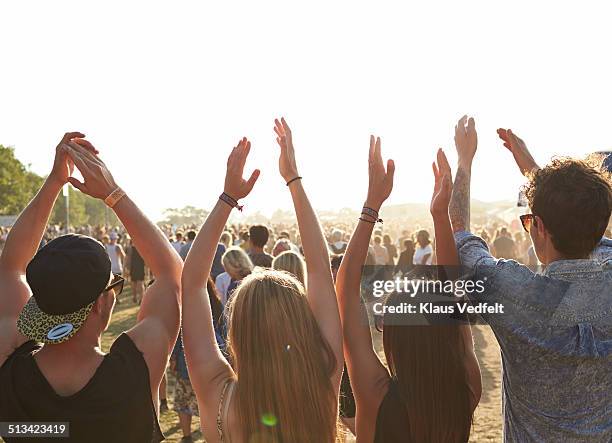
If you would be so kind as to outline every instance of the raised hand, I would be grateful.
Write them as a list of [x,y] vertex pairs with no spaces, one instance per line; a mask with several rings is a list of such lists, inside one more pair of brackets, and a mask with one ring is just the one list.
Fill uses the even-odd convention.
[[454,140],[458,155],[459,163],[465,163],[463,162],[471,163],[476,152],[477,146],[477,133],[475,127],[475,122],[473,118],[469,118],[465,114],[458,122],[455,128],[455,135]]
[[244,168],[250,150],[251,144],[245,136],[232,151],[227,162],[227,170],[225,179],[224,192],[235,200],[241,199],[247,196],[251,191],[260,174],[258,169],[254,170],[248,180],[243,179]]
[[430,211],[433,217],[440,215],[448,217],[448,209],[452,193],[453,186],[451,169],[445,154],[443,150],[440,148],[437,153],[437,162],[432,162],[432,167],[435,179],[434,190],[430,206]]
[[393,159],[388,159],[386,170],[382,160],[381,147],[381,142],[380,137],[376,138],[371,134],[370,138],[369,159],[368,163],[369,173],[368,195],[366,201],[366,206],[378,210],[389,196],[393,188],[393,183],[395,167]]
[[63,185],[67,182],[73,171],[74,167],[72,160],[67,154],[67,149],[66,144],[73,139],[85,137],[85,135],[79,132],[70,132],[65,134],[60,142],[57,146],[53,167],[48,179],[54,180],[58,185]]
[[284,180],[287,182],[299,176],[296,163],[294,148],[292,141],[292,134],[290,129],[284,118],[281,118],[281,120],[275,119],[275,125],[274,130],[277,136],[276,140],[280,148],[279,167],[280,173]]
[[98,151],[89,141],[81,138],[76,138],[69,141],[65,144],[67,154],[70,158],[83,177],[84,183],[73,177],[68,177],[67,181],[82,192],[95,198],[104,199],[110,195],[117,187],[115,180],[105,164],[97,155]]
[[503,141],[503,145],[513,154],[515,161],[521,172],[524,175],[535,169],[539,169],[539,167],[533,158],[524,141],[513,133],[511,129],[505,129],[501,128],[497,130],[498,137]]

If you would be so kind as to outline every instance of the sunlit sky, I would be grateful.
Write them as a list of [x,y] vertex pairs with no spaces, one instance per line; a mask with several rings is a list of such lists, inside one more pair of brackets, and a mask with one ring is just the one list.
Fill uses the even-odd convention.
[[359,208],[366,194],[368,137],[371,132],[382,137],[383,155],[397,161],[396,186],[388,203],[425,202],[430,198],[433,181],[430,165],[437,147],[444,147],[454,162],[453,126],[465,112],[476,117],[480,148],[475,162],[472,197],[482,200],[514,200],[522,180],[508,151],[496,140],[496,127],[511,127],[529,144],[538,163],[560,154],[578,155],[612,146],[612,72],[610,11],[604,2],[462,1],[383,2],[337,1],[257,1],[234,2],[160,2],[6,1],[0,3],[0,144],[14,146],[17,157],[41,175],[49,172],[56,143],[67,130],[82,130],[98,148],[117,181],[150,216],[159,218],[163,208],[187,205],[210,208],[222,190],[227,153],[243,134],[252,139],[253,145],[247,168],[259,167],[263,172],[251,196],[245,201],[247,213],[291,207],[290,197],[278,172],[277,150],[272,129],[275,116],[284,115],[293,129],[299,167],[314,206],[319,209]]

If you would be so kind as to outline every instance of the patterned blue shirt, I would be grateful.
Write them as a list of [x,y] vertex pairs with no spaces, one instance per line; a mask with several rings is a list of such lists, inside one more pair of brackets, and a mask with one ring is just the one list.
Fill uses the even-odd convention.
[[612,240],[603,239],[592,255],[591,259],[554,261],[538,274],[512,260],[496,259],[490,255],[486,243],[480,238],[468,232],[457,232],[455,236],[461,262],[475,273],[473,278],[486,280],[486,290],[481,294],[471,294],[476,302],[504,303],[504,314],[482,315],[491,327],[500,345],[503,371],[503,388],[504,442],[612,442]]

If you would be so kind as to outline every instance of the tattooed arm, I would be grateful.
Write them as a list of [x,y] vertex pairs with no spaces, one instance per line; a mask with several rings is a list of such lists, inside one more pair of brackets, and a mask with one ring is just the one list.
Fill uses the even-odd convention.
[[463,164],[459,163],[453,188],[451,201],[449,207],[449,213],[451,220],[452,227],[454,232],[463,231],[469,231],[470,223],[470,193],[471,171],[471,164]]
[[454,232],[462,231],[466,231],[470,229],[470,193],[471,171],[472,161],[476,151],[477,145],[477,136],[474,119],[463,116],[459,121],[455,128],[455,143],[458,155],[458,166],[451,199],[449,207],[449,213]]

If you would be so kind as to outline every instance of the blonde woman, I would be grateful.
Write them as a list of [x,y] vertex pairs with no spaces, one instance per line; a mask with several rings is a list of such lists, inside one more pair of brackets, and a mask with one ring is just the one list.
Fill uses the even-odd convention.
[[220,296],[221,301],[224,307],[232,292],[241,281],[253,271],[254,266],[247,253],[242,249],[238,247],[227,249],[222,258],[222,262],[225,272],[218,275],[215,281],[215,285]]
[[283,272],[268,270],[252,273],[237,288],[229,304],[228,337],[228,351],[234,366],[229,364],[217,346],[206,287],[206,279],[214,254],[214,249],[232,208],[251,191],[260,173],[257,169],[247,181],[241,177],[251,144],[245,138],[233,150],[228,160],[224,192],[201,229],[187,258],[182,276],[183,302],[183,338],[189,372],[197,396],[204,436],[207,442],[333,442],[336,438],[339,388],[343,365],[341,326],[326,244],[318,220],[305,192],[297,170],[291,134],[286,122],[275,121],[280,151],[279,168],[292,197],[308,263],[308,294],[297,279]]
[[272,263],[272,268],[276,270],[286,271],[294,276],[305,286],[305,279],[306,269],[304,261],[301,256],[291,251],[285,251],[275,257]]

